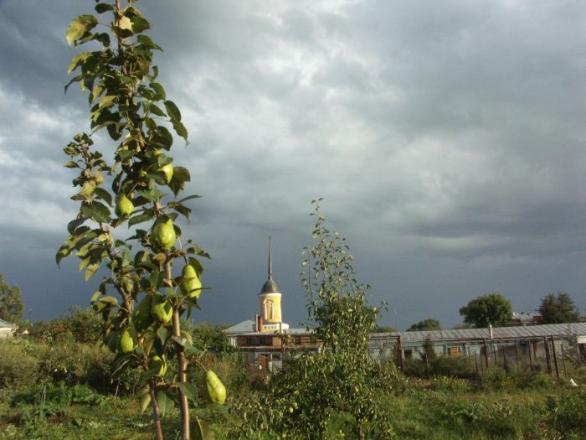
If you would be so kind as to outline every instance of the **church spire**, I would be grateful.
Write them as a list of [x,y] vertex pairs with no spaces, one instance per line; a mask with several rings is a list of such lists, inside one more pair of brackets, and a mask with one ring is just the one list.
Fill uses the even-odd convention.
[[271,280],[272,280],[272,264],[271,245],[271,237],[269,234],[268,241],[268,279]]

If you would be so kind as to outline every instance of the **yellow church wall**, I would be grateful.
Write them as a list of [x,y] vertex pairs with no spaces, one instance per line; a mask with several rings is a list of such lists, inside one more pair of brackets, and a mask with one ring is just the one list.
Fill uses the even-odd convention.
[[[266,323],[277,323],[281,322],[281,294],[265,294],[259,296],[260,315]],[[271,307],[272,309],[272,317],[271,314]]]

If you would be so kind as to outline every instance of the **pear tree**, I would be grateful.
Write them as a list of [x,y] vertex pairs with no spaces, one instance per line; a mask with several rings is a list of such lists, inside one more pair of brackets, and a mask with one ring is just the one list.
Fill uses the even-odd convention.
[[[163,439],[162,417],[169,408],[179,406],[181,439],[198,438],[206,438],[208,430],[203,421],[190,418],[190,400],[194,405],[197,397],[196,386],[188,381],[187,372],[191,357],[198,355],[184,324],[194,309],[199,309],[198,300],[202,292],[202,259],[209,259],[209,255],[192,241],[182,237],[181,220],[190,221],[191,209],[185,204],[198,195],[180,196],[190,178],[189,170],[175,163],[171,154],[175,135],[187,141],[188,133],[177,105],[169,99],[163,85],[158,81],[159,69],[153,62],[154,54],[162,49],[146,33],[151,25],[136,5],[136,0],[95,2],[95,14],[78,15],[68,26],[65,37],[69,45],[88,48],[74,55],[67,69],[71,78],[65,89],[76,83],[88,95],[90,132],[77,134],[63,150],[69,158],[65,166],[78,172],[72,183],[78,189],[72,199],[79,203],[79,210],[67,227],[69,236],[56,255],[57,264],[66,256],[75,255],[87,281],[96,274],[103,277],[91,299],[92,305],[104,321],[103,341],[116,355],[114,362],[116,373],[129,369],[141,370],[141,405],[144,412],[150,406],[157,440]],[[218,377],[211,371],[206,375],[210,401],[222,405],[226,398],[226,390]],[[114,145],[108,149],[103,144]]]
[[299,438],[321,440],[332,438],[330,430],[335,417],[348,416],[352,421],[352,438],[363,439],[367,437],[385,439],[396,438],[383,405],[379,398],[381,391],[390,390],[396,382],[396,371],[393,366],[381,364],[369,358],[368,347],[369,333],[375,331],[379,309],[368,304],[367,297],[369,286],[358,282],[349,247],[344,237],[328,228],[318,199],[313,201],[315,224],[312,230],[312,243],[303,249],[301,280],[307,292],[307,307],[313,336],[322,343],[319,353],[306,353],[285,360],[282,370],[270,379],[268,392],[240,404],[244,422],[239,428],[241,433],[251,435],[257,431],[266,432],[274,438]]

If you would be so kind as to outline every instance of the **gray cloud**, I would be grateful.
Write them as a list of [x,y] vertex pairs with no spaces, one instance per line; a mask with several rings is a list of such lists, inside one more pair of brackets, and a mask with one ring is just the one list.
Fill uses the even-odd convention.
[[[288,320],[304,320],[304,300],[297,278],[300,247],[310,239],[309,200],[324,195],[326,215],[352,243],[361,278],[373,285],[373,301],[389,300],[392,311],[386,320],[400,326],[431,316],[453,325],[458,320],[457,309],[475,295],[501,289],[519,310],[532,310],[549,290],[566,289],[585,307],[583,268],[586,230],[584,125],[586,82],[584,9],[579,1],[447,1],[443,2],[305,1],[177,1],[169,3],[143,1],[142,6],[154,25],[152,35],[166,50],[157,58],[168,93],[179,105],[190,130],[190,146],[178,144],[176,161],[189,165],[194,178],[190,189],[206,197],[194,203],[194,222],[186,231],[213,252],[207,281],[215,288],[203,310],[213,320],[227,322],[248,318],[255,310],[255,294],[264,278],[264,237],[272,232],[278,244],[278,279],[286,295]],[[28,2],[0,2],[0,59],[7,60],[0,74],[0,170],[5,188],[0,194],[1,269],[11,281],[23,284],[27,300],[39,308],[38,317],[53,315],[70,303],[86,301],[90,287],[76,281],[73,265],[55,273],[51,254],[63,236],[65,223],[73,214],[69,171],[61,168],[63,147],[74,133],[87,127],[84,99],[76,90],[64,97],[62,91],[68,59],[75,51],[66,47],[62,35],[69,19],[92,5],[61,0],[41,9]],[[46,282],[32,280],[21,272],[25,263],[40,267]],[[47,297],[59,290],[60,300],[50,307]]]

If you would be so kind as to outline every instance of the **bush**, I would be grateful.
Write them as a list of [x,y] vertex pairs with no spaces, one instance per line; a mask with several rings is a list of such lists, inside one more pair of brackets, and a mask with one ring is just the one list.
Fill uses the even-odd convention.
[[437,357],[426,362],[422,360],[406,360],[404,363],[404,373],[409,376],[423,378],[429,378],[439,376],[444,376],[468,379],[472,379],[477,377],[475,370],[470,366],[464,358]]
[[480,377],[479,384],[479,388],[486,390],[499,390],[511,388],[517,386],[517,378],[509,373],[503,369],[499,367],[491,367],[483,373]]
[[550,426],[560,434],[562,439],[581,439],[586,438],[586,388],[571,390],[566,392],[558,399],[550,397],[548,401],[549,418],[548,419]]
[[437,391],[441,391],[454,394],[461,394],[466,393],[471,391],[471,387],[469,381],[465,379],[455,378],[443,376],[434,377],[430,385],[430,389]]
[[518,376],[518,387],[525,389],[539,389],[550,388],[554,387],[556,383],[552,376],[542,373],[530,373],[528,374],[522,374]]
[[39,362],[38,358],[33,355],[30,345],[24,341],[17,339],[12,340],[0,340],[0,388],[5,387],[19,387],[32,385],[36,382],[39,372],[38,370]]

